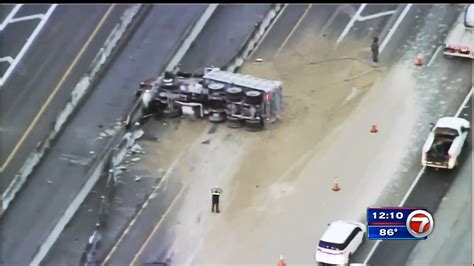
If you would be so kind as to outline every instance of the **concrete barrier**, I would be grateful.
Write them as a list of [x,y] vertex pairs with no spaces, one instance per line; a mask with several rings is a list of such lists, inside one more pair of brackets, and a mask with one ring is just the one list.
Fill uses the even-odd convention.
[[[124,42],[119,42],[122,38],[126,39],[139,20],[147,14],[143,9],[141,4],[139,5],[134,5],[125,11],[119,24],[114,28],[96,57],[91,64],[90,70],[81,80],[77,85],[72,94],[71,99],[58,117],[54,129],[36,152],[36,156],[41,157],[44,155],[50,143],[58,134],[75,108],[80,105],[82,99],[94,84],[102,73],[103,67],[109,64],[114,56],[115,52],[123,46]],[[39,265],[57,239],[64,228],[70,220],[101,175],[101,166],[94,165],[88,173],[90,177],[85,183],[83,187],[73,200],[62,216],[50,231],[44,242],[38,249],[29,265]],[[33,168],[29,165],[30,169],[29,173],[23,172],[24,183]],[[18,186],[16,193],[20,188]],[[109,142],[109,145],[113,144]]]
[[[104,171],[110,173],[109,180],[111,176],[115,177],[116,170],[115,168],[122,160],[127,150],[133,145],[134,141],[131,136],[131,134],[124,125],[108,142],[105,148],[86,173],[87,180],[72,202],[49,233],[45,241],[39,248],[31,262],[30,265],[39,265],[55,242],[64,228],[73,216],[99,179],[101,175]],[[203,13],[199,19],[189,29],[183,36],[178,46],[174,49],[172,54],[162,72],[167,69],[174,69],[185,54],[211,16],[214,12],[218,5],[212,3]],[[107,60],[102,53],[113,50],[104,47],[94,61],[93,66],[87,76],[97,73],[96,64],[102,64]],[[130,23],[142,5],[134,5],[135,12],[130,12],[123,14],[129,16]],[[121,38],[115,38],[111,35],[110,40],[118,40]],[[90,82],[83,81],[85,85],[90,86]],[[125,141],[127,145],[120,145]],[[111,166],[112,172],[108,171]]]
[[257,24],[253,32],[244,43],[239,51],[236,56],[234,56],[224,68],[228,71],[234,72],[238,71],[239,67],[242,66],[245,61],[248,57],[258,45],[261,40],[265,35],[265,34],[271,27],[278,15],[283,9],[284,4],[273,4],[273,6],[262,21],[261,23]]
[[104,44],[90,66],[89,72],[84,75],[72,91],[70,100],[59,114],[56,120],[52,130],[44,140],[39,143],[35,149],[27,158],[18,173],[2,195],[2,209],[0,216],[5,212],[9,205],[23,185],[41,159],[46,153],[54,139],[57,137],[75,109],[78,107],[82,100],[89,90],[93,81],[97,78],[98,74],[110,57],[119,40],[121,39],[131,22],[142,6],[141,4],[134,5],[125,11],[120,21],[115,27],[109,35]]

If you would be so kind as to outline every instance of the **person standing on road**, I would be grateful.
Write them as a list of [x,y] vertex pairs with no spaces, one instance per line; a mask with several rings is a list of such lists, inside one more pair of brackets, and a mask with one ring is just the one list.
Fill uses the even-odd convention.
[[216,212],[219,213],[219,198],[222,192],[222,189],[220,187],[216,186],[215,187],[211,189],[212,199],[212,212],[214,212],[214,208],[216,207]]
[[379,45],[378,41],[378,37],[374,37],[373,40],[372,45],[371,43],[372,59],[373,63],[377,64],[378,63]]

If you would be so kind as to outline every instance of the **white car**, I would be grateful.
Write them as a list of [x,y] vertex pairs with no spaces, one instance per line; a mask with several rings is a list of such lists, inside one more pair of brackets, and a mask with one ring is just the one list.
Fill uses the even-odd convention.
[[359,247],[364,239],[366,231],[366,227],[363,223],[344,220],[339,220],[329,224],[328,227],[321,238],[315,253],[315,261],[321,264],[340,265],[348,265],[350,257]]

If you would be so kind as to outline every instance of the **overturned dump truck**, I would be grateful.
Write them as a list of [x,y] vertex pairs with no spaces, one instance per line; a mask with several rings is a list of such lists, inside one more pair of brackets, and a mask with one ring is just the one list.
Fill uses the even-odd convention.
[[166,72],[164,76],[156,81],[148,80],[141,83],[139,88],[136,92],[136,96],[141,98],[144,115],[155,115],[165,117],[171,117],[190,116],[194,118],[206,118],[213,123],[227,122],[228,126],[232,128],[244,127],[250,131],[261,131],[280,119],[283,110],[282,89],[282,83],[278,81],[267,80],[245,75],[221,70],[217,68],[206,68],[203,75],[195,75],[187,73],[176,73]]

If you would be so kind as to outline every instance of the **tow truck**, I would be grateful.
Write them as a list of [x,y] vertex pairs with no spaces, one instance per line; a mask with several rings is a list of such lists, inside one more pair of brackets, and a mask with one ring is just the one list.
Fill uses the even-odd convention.
[[459,17],[453,29],[449,33],[445,42],[444,55],[448,56],[452,56],[468,58],[474,59],[474,4],[468,4],[465,8],[463,13]]
[[179,73],[165,72],[164,76],[156,81],[148,80],[141,83],[136,93],[136,97],[141,97],[143,113],[172,118],[181,116],[197,118],[206,118],[213,123],[227,122],[228,126],[232,128],[244,127],[250,131],[258,131],[269,128],[273,124],[280,119],[283,111],[282,82],[258,78],[251,76],[222,70],[218,68],[213,67],[204,69],[204,74],[198,75],[187,73]]
[[465,144],[470,127],[470,122],[466,119],[455,117],[443,117],[438,120],[436,124],[431,124],[432,129],[423,147],[422,154],[422,165],[427,167],[452,169],[458,165],[459,160],[459,156]]

